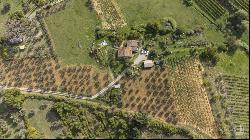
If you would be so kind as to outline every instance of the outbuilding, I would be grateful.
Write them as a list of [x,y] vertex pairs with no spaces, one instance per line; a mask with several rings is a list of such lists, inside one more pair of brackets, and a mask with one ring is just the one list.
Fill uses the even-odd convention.
[[19,46],[20,51],[21,50],[24,50],[25,49],[25,45],[23,45]]
[[144,63],[144,68],[150,68],[154,66],[154,62],[151,60],[145,60]]
[[132,47],[132,51],[134,52],[138,51],[139,43],[139,41],[137,40],[127,40],[126,44],[128,48],[129,47]]

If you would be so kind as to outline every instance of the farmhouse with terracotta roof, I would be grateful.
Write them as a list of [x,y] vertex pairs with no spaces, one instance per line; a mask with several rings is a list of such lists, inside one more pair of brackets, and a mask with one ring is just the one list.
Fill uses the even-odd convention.
[[133,56],[132,51],[132,47],[122,47],[118,48],[118,57],[121,58],[131,58]]

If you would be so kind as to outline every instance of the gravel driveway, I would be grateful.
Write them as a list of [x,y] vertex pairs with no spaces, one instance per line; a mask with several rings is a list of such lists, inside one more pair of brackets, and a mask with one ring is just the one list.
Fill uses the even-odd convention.
[[139,52],[139,56],[134,60],[134,64],[137,65],[141,62],[145,60],[147,60],[147,56],[144,54],[140,54]]

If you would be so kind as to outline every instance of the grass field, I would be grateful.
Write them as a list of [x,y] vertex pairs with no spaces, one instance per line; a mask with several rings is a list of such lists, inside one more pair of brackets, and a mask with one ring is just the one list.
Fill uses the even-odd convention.
[[[35,113],[36,114],[32,117],[28,119],[28,120],[32,127],[34,127],[40,132],[44,135],[44,138],[50,138],[55,139],[60,133],[60,128],[59,130],[51,131],[50,127],[52,123],[49,118],[50,116],[51,118],[51,114],[48,113],[53,102],[51,102],[44,100],[30,99],[26,99],[23,105],[23,108],[26,112],[26,116],[32,109]],[[48,105],[46,109],[42,110],[38,108],[42,105],[44,104]]]
[[[94,11],[90,11],[85,5],[88,0],[74,0],[68,2],[65,10],[61,11],[50,16],[45,19],[48,26],[50,34],[52,35],[52,39],[54,40],[56,53],[62,60],[64,64],[84,64],[95,65],[94,59],[90,58],[88,54],[88,48],[92,43],[94,39],[94,32],[95,28],[99,23]],[[82,48],[77,44],[81,44]]]
[[195,10],[195,9],[191,7],[187,8],[184,4],[182,4],[183,0],[118,0],[118,3],[126,19],[128,24],[138,24],[145,23],[166,17],[171,17],[175,19],[177,23],[177,25],[181,25],[185,28],[191,29],[197,26],[204,26],[206,29],[205,33],[205,37],[209,40],[215,42],[222,42],[224,39],[222,33],[218,32],[215,30],[215,26],[211,24],[208,20],[196,11]]
[[11,8],[10,7],[10,11],[4,14],[0,13],[0,37],[2,37],[3,36],[5,32],[4,25],[6,21],[8,18],[9,13],[13,12],[17,10],[21,10],[21,1],[19,0],[0,0],[0,10],[2,10],[3,6],[5,3],[9,3]]
[[231,56],[229,55],[225,53],[223,53],[219,54],[219,61],[215,67],[217,69],[221,72],[225,74],[234,75],[248,76],[249,74],[249,58],[244,51],[238,50]]
[[243,34],[241,39],[249,45],[249,30],[248,30],[243,33],[245,34]]

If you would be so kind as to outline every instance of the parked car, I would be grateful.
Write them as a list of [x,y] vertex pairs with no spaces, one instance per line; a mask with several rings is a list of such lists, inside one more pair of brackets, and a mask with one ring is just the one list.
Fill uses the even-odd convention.
[[28,92],[32,92],[32,89],[28,88],[30,89],[25,90]]
[[149,53],[149,51],[142,49],[141,52],[141,54],[143,54],[147,56]]

